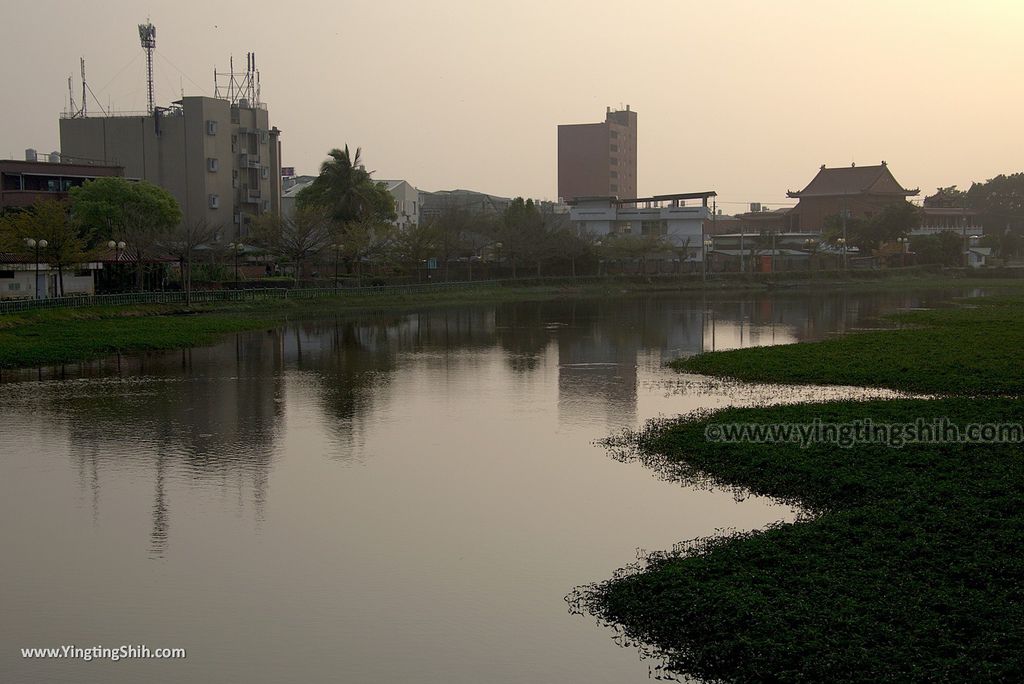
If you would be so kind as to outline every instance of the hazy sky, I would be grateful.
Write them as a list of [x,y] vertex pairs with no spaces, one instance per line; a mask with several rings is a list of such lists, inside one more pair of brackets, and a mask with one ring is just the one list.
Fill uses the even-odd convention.
[[0,12],[0,60],[5,66],[0,95],[0,156],[22,159],[25,147],[58,150],[58,115],[67,102],[67,76],[73,74],[79,91],[79,56],[86,57],[89,85],[103,103],[124,111],[145,109],[144,62],[135,26],[149,17],[157,27],[156,81],[158,105],[181,95],[213,94],[213,69],[226,70],[230,54],[243,69],[247,50],[256,52],[272,124],[282,129],[283,164],[313,174],[330,147],[361,146],[367,166],[380,178],[403,178],[424,189],[470,188],[501,195],[556,196],[556,124],[602,121],[606,107],[630,104],[639,116],[639,190],[641,195],[717,189],[722,208],[731,213],[751,201],[786,203],[785,190],[802,188],[821,165],[873,164],[885,159],[902,184],[927,190],[1024,170],[1024,0],[926,1],[736,0],[603,2],[599,0],[436,0],[245,2],[218,0],[161,2],[40,0],[30,3],[3,2]]

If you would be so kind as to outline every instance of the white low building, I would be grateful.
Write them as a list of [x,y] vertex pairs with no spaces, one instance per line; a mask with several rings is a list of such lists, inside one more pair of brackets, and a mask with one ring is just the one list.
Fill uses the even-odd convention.
[[678,253],[683,260],[702,261],[704,256],[705,222],[712,217],[712,210],[708,203],[710,198],[716,197],[716,192],[707,192],[674,194],[632,199],[620,199],[613,197],[578,198],[570,203],[570,219],[581,233],[585,233],[598,238],[611,235],[659,236]]
[[[59,296],[61,276],[56,268],[44,263],[39,263],[38,270],[34,261],[29,261],[19,255],[0,254],[0,299],[43,299]],[[95,273],[103,266],[99,262],[66,266],[62,274],[64,296],[81,295],[91,295],[95,293]]]
[[382,183],[386,186],[394,201],[396,213],[395,225],[400,228],[414,227],[419,223],[420,205],[420,191],[408,181],[402,180],[379,180],[378,183]]

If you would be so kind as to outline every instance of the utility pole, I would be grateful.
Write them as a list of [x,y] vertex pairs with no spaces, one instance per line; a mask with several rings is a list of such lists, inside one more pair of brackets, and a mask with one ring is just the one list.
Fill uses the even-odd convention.
[[841,218],[843,238],[843,269],[848,270],[847,249],[847,242],[848,238],[847,233],[847,201],[844,193],[841,210]]

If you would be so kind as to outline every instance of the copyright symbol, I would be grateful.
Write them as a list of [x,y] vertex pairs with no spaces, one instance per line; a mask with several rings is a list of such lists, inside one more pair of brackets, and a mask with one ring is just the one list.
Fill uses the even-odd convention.
[[721,428],[715,424],[708,424],[705,429],[705,437],[708,442],[718,442],[721,438]]

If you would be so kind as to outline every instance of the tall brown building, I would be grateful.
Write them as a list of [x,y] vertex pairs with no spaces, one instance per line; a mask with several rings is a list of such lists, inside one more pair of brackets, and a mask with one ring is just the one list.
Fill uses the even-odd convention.
[[607,109],[605,121],[600,123],[558,125],[558,197],[566,201],[581,197],[596,197],[615,196],[621,198],[637,198],[637,114],[627,106],[625,110]]

